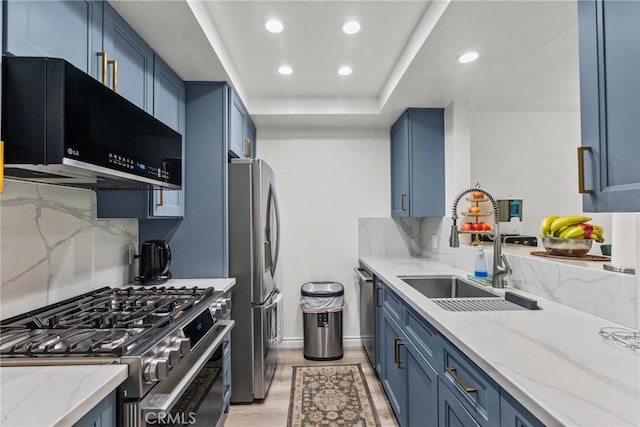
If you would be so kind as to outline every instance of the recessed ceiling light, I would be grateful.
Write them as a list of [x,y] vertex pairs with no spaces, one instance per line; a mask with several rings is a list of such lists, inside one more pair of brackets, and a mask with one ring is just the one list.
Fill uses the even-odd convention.
[[352,73],[352,69],[350,67],[344,66],[338,69],[338,74],[342,75],[343,76],[347,76],[351,74]]
[[291,67],[284,65],[286,66],[281,66],[278,70],[279,73],[284,75],[288,75],[292,74],[293,71]]
[[354,34],[358,32],[361,28],[360,24],[356,21],[349,21],[343,24],[342,30],[347,34]]
[[458,61],[461,63],[469,63],[475,61],[479,56],[478,52],[471,51],[463,54],[458,57]]
[[282,31],[284,27],[283,26],[282,22],[276,19],[271,19],[265,22],[265,28],[270,32],[274,33],[278,33]]

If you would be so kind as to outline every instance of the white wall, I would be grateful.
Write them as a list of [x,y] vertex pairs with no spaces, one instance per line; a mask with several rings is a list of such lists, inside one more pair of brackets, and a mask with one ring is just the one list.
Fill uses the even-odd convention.
[[[555,214],[561,216],[582,213],[582,198],[578,193],[577,148],[580,144],[580,114],[576,112],[475,112],[470,114],[471,156],[471,177],[473,182],[478,182],[497,198],[514,197],[523,199],[523,234],[538,236],[540,222],[546,216]],[[586,214],[593,218],[592,223],[602,225],[609,238],[611,227],[611,214]]]
[[268,162],[274,170],[281,213],[281,239],[280,268],[277,274],[278,287],[284,292],[285,321],[284,326],[285,346],[302,346],[302,314],[299,304],[301,286],[304,282],[327,280],[341,282],[345,288],[345,309],[343,313],[344,346],[359,344],[358,296],[353,269],[358,263],[358,217],[388,216],[390,211],[390,155],[388,131],[368,132],[364,130],[320,131],[307,130],[303,135],[295,131],[260,129],[257,155]]

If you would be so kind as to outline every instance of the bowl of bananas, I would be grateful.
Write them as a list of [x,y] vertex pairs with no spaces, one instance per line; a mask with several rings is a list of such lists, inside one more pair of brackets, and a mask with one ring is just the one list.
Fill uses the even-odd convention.
[[600,226],[588,223],[591,219],[590,217],[581,215],[574,215],[561,217],[556,215],[552,215],[544,218],[541,223],[540,230],[543,246],[547,252],[553,255],[576,257],[584,257],[590,250],[594,240],[600,243],[604,242],[604,230]]
[[543,246],[548,253],[554,255],[576,257],[583,257],[591,250],[593,239],[565,239],[553,237],[542,236],[542,240]]

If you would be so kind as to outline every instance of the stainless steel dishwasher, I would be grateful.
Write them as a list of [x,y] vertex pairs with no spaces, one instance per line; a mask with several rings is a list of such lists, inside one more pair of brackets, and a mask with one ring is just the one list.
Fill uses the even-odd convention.
[[374,287],[373,275],[364,267],[361,265],[353,270],[357,273],[360,293],[359,302],[360,333],[363,346],[372,366],[375,366],[375,320],[376,293]]

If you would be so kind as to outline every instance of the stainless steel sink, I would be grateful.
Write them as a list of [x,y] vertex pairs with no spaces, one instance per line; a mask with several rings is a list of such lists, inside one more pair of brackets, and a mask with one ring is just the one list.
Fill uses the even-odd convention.
[[422,294],[430,298],[470,298],[493,297],[497,297],[497,295],[467,281],[455,276],[421,276],[419,277],[399,277],[399,278]]

